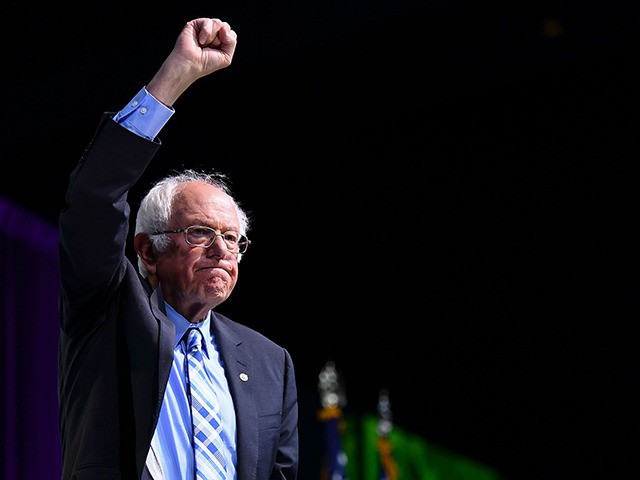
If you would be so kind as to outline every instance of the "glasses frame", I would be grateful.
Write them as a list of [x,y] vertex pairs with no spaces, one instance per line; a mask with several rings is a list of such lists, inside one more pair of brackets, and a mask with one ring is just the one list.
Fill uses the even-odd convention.
[[[209,248],[215,241],[216,237],[222,237],[224,243],[228,251],[234,254],[244,254],[247,250],[251,242],[246,236],[241,234],[238,232],[239,237],[237,245],[237,251],[232,250],[223,236],[229,231],[220,233],[211,227],[200,225],[192,225],[185,228],[175,229],[172,230],[156,231],[150,235],[161,235],[173,233],[184,233],[184,238],[186,243],[194,247]],[[206,245],[200,245],[192,243],[188,240],[188,231],[194,228],[204,229],[211,232],[211,241]],[[229,230],[232,231],[236,230]]]

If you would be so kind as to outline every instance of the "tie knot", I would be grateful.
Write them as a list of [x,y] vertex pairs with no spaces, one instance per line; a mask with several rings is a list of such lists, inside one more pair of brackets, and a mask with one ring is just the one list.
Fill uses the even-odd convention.
[[202,334],[198,328],[191,328],[188,330],[187,345],[187,351],[191,351],[195,349],[199,351],[202,347]]

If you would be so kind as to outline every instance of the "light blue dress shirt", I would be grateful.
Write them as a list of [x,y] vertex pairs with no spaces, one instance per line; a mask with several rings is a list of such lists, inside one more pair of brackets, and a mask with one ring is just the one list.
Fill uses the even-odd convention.
[[[161,467],[164,479],[193,479],[194,461],[190,408],[186,392],[185,363],[186,348],[182,339],[187,329],[192,325],[169,305],[165,303],[168,318],[176,325],[174,359],[161,410],[159,419],[152,442],[152,449]],[[226,459],[228,479],[235,479],[236,451],[235,447],[236,429],[236,422],[234,409],[222,363],[215,346],[215,340],[210,332],[210,320],[211,316],[210,311],[205,320],[197,325],[204,337],[205,368],[213,384],[222,412],[222,438],[226,449],[223,453]]]
[[149,140],[153,140],[175,112],[173,108],[168,107],[160,102],[143,87],[123,109],[114,116],[114,120],[131,131]]
[[[157,463],[150,470],[161,468],[162,478],[169,480],[194,478],[194,459],[190,407],[186,392],[185,361],[186,346],[181,340],[186,331],[192,324],[165,302],[167,316],[176,326],[176,333],[174,347],[174,358],[167,385],[156,430],[152,439],[150,455],[154,456]],[[222,438],[226,449],[223,453],[227,466],[227,473],[230,480],[236,479],[236,420],[234,408],[222,361],[219,355],[214,337],[210,330],[211,311],[203,321],[197,325],[204,337],[205,368],[213,384],[222,412]],[[153,140],[174,113],[173,109],[164,105],[156,99],[143,87],[129,103],[126,107],[114,116],[114,120],[131,131],[149,140]]]

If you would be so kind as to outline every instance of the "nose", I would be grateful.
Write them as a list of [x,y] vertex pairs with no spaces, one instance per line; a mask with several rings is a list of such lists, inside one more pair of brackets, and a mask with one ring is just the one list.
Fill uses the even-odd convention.
[[222,235],[215,232],[213,242],[207,249],[207,255],[214,256],[218,258],[224,258],[229,252],[229,251],[225,242]]

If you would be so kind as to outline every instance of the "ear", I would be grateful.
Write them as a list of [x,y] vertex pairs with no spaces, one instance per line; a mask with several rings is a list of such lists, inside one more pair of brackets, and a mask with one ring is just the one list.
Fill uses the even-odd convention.
[[156,264],[157,258],[149,238],[145,233],[137,233],[134,238],[134,247],[138,256],[143,262],[147,269],[150,276],[155,276],[156,270]]

